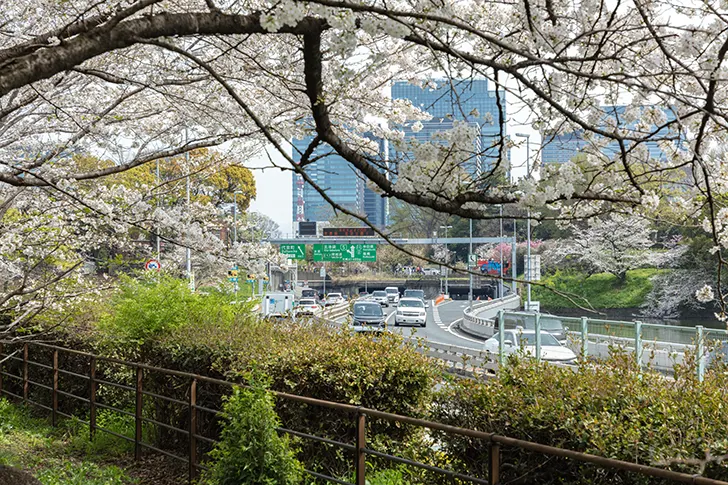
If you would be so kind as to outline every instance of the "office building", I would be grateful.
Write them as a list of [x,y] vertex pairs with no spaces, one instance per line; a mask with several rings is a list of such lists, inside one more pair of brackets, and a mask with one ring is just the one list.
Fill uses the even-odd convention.
[[[580,130],[564,133],[543,132],[542,137],[542,151],[541,156],[543,164],[552,163],[565,163],[581,152],[587,147],[588,141],[584,139],[584,132]],[[628,129],[635,129],[637,122],[622,122],[626,106],[606,106],[602,108],[605,113],[605,118],[615,119]],[[656,141],[643,142],[647,149],[650,157],[656,159],[664,159],[665,155]],[[620,153],[619,144],[615,141],[603,148],[602,153],[610,158]],[[664,113],[668,121],[676,119],[674,114],[665,108]],[[655,136],[659,138],[668,136],[671,132],[664,128]],[[653,125],[650,129],[657,129]],[[625,145],[629,147],[630,141]]]
[[[328,197],[336,203],[349,210],[362,214],[364,210],[364,192],[365,188],[363,179],[347,161],[337,154],[327,145],[319,145],[313,153],[312,158],[324,156],[305,167],[305,171],[314,183],[320,188],[325,190]],[[306,221],[327,221],[334,217],[334,210],[331,206],[315,188],[305,182],[302,176],[294,173],[293,178],[293,217],[295,222]],[[310,136],[302,140],[293,140],[293,158],[295,162],[299,163],[302,154],[314,138]]]
[[[457,121],[465,121],[478,128],[480,134],[473,148],[473,159],[466,165],[466,169],[474,176],[478,176],[492,166],[498,155],[497,145],[500,138],[500,129],[501,115],[497,105],[499,101],[502,108],[503,118],[506,119],[507,109],[505,90],[498,91],[499,100],[495,90],[490,90],[488,79],[444,79],[431,82],[427,87],[421,87],[405,82],[395,82],[392,87],[392,99],[409,99],[414,105],[432,116],[431,120],[421,121],[422,127],[419,131],[414,131],[410,122],[404,129],[406,138],[413,138],[419,142],[438,141],[437,133],[451,129]],[[412,154],[391,154],[406,161]]]

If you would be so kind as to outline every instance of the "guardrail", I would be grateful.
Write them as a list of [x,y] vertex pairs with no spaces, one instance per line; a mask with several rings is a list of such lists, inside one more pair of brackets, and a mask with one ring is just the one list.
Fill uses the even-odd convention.
[[[650,367],[655,370],[670,373],[675,365],[684,363],[687,355],[697,360],[697,379],[703,380],[706,367],[712,359],[721,357],[721,353],[728,356],[728,331],[721,329],[710,329],[702,326],[690,327],[643,323],[638,320],[632,322],[589,318],[585,317],[564,317],[546,314],[514,311],[505,311],[500,315],[496,330],[521,327],[536,331],[536,358],[540,358],[540,331],[556,332],[567,336],[566,344],[581,358],[599,359],[608,357],[616,349],[632,354],[639,367]],[[499,361],[503,360],[503,349],[499,347]],[[720,353],[715,352],[716,347],[724,350]],[[501,334],[501,347],[504,338]]]
[[495,331],[495,319],[499,310],[519,308],[521,303],[520,296],[516,294],[512,294],[502,298],[481,302],[473,306],[472,309],[466,309],[463,313],[463,318],[460,324],[460,329],[465,332],[474,336],[486,339],[492,337]]
[[497,369],[496,363],[486,351],[426,340],[406,338],[406,340],[418,344],[417,350],[429,357],[443,361],[447,371],[463,376],[474,377],[494,377]]
[[[134,460],[139,462],[145,449],[151,450],[187,464],[189,483],[193,483],[205,466],[201,465],[200,445],[212,446],[217,442],[218,436],[205,436],[206,428],[198,425],[202,414],[212,415],[213,420],[222,415],[222,410],[200,405],[198,395],[201,386],[217,386],[228,391],[241,384],[204,376],[146,365],[35,342],[0,345],[0,394],[49,412],[54,426],[58,424],[58,417],[66,417],[88,424],[92,439],[97,432],[107,433],[134,444]],[[501,483],[501,447],[505,446],[546,456],[565,458],[602,467],[624,471],[640,475],[699,485],[728,485],[722,481],[584,453],[489,433],[381,411],[364,407],[273,391],[278,399],[303,403],[313,407],[339,410],[352,416],[352,426],[355,430],[353,443],[283,427],[277,428],[278,432],[337,447],[352,455],[352,466],[355,478],[354,483],[319,472],[304,470],[314,478],[343,485],[366,485],[367,456],[395,463],[416,467],[447,478],[481,484],[496,485]],[[375,450],[368,442],[368,421],[381,420],[409,425],[487,442],[488,456],[483,457],[489,464],[487,476],[472,476]],[[97,424],[96,413],[101,409],[134,419],[134,436],[129,436],[106,429]],[[144,440],[143,427],[152,427],[155,431],[175,432],[185,440],[184,455],[173,449],[165,449]],[[186,383],[186,399],[170,396],[167,386],[155,393],[148,390],[145,384],[152,374],[161,374],[166,380],[179,379]],[[178,406],[187,412],[188,418],[185,428],[153,419],[149,413],[162,402],[164,407]],[[112,389],[116,393],[130,393],[135,404],[133,413],[104,401]],[[132,385],[115,381],[120,368],[134,375]],[[60,388],[71,379],[88,383],[74,388],[86,391],[75,393]],[[42,362],[29,359],[31,349],[49,359]],[[64,368],[64,362],[75,362],[74,372]],[[29,365],[33,369],[39,380],[30,379]],[[78,363],[84,363],[84,370],[78,370]],[[110,367],[106,373],[104,364]],[[41,378],[49,384],[40,383]]]

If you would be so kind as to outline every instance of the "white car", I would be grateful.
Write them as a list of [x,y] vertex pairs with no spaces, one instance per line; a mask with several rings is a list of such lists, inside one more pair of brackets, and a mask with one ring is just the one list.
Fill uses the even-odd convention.
[[389,299],[386,291],[379,290],[373,292],[370,298],[370,300],[378,303],[382,306],[389,307]]
[[295,313],[297,316],[308,315],[314,315],[320,312],[322,308],[314,298],[308,298],[299,300],[298,304],[295,309]]
[[[520,352],[533,357],[536,355],[536,334],[534,330],[514,329],[516,330],[504,330],[504,345],[503,350],[506,355]],[[551,333],[541,330],[541,360],[550,362],[573,363],[577,358],[574,352],[560,343]],[[498,355],[499,349],[499,335],[498,332],[484,343],[484,350],[492,354]]]
[[342,295],[341,293],[329,293],[326,298],[324,304],[324,306],[329,306],[334,305],[345,302],[346,301]]
[[422,271],[423,275],[428,276],[436,276],[440,275],[440,271],[439,269],[431,268],[423,268]]
[[424,302],[419,298],[402,298],[399,303],[395,316],[395,326],[406,325],[418,325],[422,327],[426,327],[427,316]]
[[388,303],[390,304],[397,305],[400,299],[400,295],[399,290],[397,287],[386,287],[384,291],[386,292],[388,299]]

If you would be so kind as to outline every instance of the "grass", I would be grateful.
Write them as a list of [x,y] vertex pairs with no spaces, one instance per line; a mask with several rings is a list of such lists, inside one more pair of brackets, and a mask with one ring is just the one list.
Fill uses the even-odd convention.
[[75,425],[72,421],[66,422],[64,427],[52,428],[46,420],[32,417],[27,410],[10,403],[5,398],[0,398],[0,464],[25,470],[35,476],[45,485],[115,485],[136,484],[141,482],[129,476],[120,466],[106,462],[102,454],[84,454],[85,443],[89,441],[82,434],[84,427]]
[[[625,282],[620,282],[616,276],[608,273],[593,274],[556,272],[555,274],[542,279],[540,283],[544,283],[549,287],[565,293],[569,293],[585,299],[595,308],[635,308],[641,305],[652,288],[651,278],[662,270],[652,268],[628,270]],[[533,300],[539,300],[542,308],[578,308],[575,304],[568,299],[540,286],[532,286]],[[580,304],[582,302],[575,298]]]

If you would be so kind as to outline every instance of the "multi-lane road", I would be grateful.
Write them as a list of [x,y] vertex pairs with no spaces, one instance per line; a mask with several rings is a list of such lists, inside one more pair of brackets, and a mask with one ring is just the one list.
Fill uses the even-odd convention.
[[463,316],[463,311],[468,307],[468,301],[454,300],[434,306],[434,302],[430,300],[430,305],[427,311],[427,323],[425,328],[404,326],[400,327],[394,327],[394,317],[397,307],[391,306],[383,309],[387,315],[387,325],[389,330],[398,332],[407,336],[413,335],[426,338],[428,341],[479,349],[483,346],[483,341],[462,333],[457,329],[457,325]]

